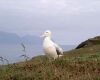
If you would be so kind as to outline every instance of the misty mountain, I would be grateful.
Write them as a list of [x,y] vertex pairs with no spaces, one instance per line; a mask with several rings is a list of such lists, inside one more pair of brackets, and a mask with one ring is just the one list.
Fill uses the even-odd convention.
[[31,35],[27,35],[21,38],[21,39],[23,43],[30,44],[38,45],[42,44],[42,39],[40,37]]
[[0,31],[0,44],[18,44],[23,43],[27,44],[40,45],[42,43],[42,39],[40,37],[31,35],[27,35],[23,37],[21,37],[14,33],[11,33]]

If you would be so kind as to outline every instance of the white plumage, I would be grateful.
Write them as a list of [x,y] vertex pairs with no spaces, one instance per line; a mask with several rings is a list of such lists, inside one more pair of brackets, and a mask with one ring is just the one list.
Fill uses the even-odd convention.
[[47,57],[51,59],[51,58],[55,59],[61,56],[62,56],[63,52],[62,48],[60,47],[55,43],[51,40],[51,31],[47,30],[47,32],[46,30],[42,36],[43,38],[44,36],[43,47],[44,51],[47,56]]

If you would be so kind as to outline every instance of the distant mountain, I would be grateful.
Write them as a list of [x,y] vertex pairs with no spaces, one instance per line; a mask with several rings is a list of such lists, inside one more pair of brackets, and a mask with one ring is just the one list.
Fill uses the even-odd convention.
[[29,44],[40,45],[42,43],[42,39],[40,37],[31,35],[27,35],[23,37],[21,37],[14,33],[11,33],[0,31],[0,44],[18,44],[22,43]]
[[42,39],[40,37],[31,35],[27,35],[21,38],[22,42],[28,44],[41,45],[42,43]]

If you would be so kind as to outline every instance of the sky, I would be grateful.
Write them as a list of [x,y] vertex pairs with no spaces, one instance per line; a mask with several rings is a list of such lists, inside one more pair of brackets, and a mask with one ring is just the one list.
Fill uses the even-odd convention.
[[83,41],[89,38],[100,35],[100,0],[0,0],[0,31],[2,31],[14,33],[18,34],[19,36],[23,36],[28,34],[31,35],[39,36],[46,30],[51,30],[53,35],[53,38],[57,43],[66,45],[71,44],[78,44]]

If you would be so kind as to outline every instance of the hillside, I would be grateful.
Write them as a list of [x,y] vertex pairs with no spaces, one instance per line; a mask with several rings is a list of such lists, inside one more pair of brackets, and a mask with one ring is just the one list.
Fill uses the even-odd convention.
[[91,38],[83,42],[76,47],[76,49],[87,47],[93,46],[96,45],[100,45],[100,36],[95,36],[97,37]]
[[78,49],[74,49],[70,51],[66,52],[64,52],[64,56],[63,57],[58,59],[54,61],[48,61],[48,59],[44,56],[39,56],[35,57],[28,61],[17,63],[12,64],[4,66],[2,64],[0,67],[0,79],[3,80],[100,80],[100,45],[95,45],[91,47],[82,48]]

